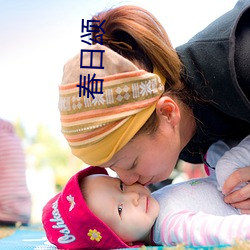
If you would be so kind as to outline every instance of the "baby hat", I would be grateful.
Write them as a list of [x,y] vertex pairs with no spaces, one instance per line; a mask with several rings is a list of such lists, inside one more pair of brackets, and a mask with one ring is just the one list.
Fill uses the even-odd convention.
[[[80,171],[70,178],[63,190],[50,200],[43,209],[42,220],[46,235],[49,241],[60,249],[107,249],[128,248],[132,247],[123,242],[110,228],[91,212],[87,205],[80,188],[79,181],[84,177],[95,174],[103,174],[108,175],[107,171],[103,168],[97,167],[89,167]],[[138,246],[132,246],[137,248]]]
[[[68,61],[64,66],[62,82],[59,87],[59,107],[61,123],[61,131],[68,142],[73,154],[89,165],[98,166],[110,160],[116,152],[117,152],[129,142],[145,123],[154,111],[158,100],[164,91],[165,80],[156,69],[153,73],[141,70],[133,63],[104,45],[97,44],[88,46],[77,55]],[[87,93],[83,94],[80,86],[87,85],[86,79],[94,79],[89,86],[96,86],[98,92],[91,94]]]

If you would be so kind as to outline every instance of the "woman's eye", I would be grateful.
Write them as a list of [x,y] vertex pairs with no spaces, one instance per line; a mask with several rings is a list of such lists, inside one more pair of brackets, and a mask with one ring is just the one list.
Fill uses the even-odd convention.
[[124,191],[124,185],[122,181],[120,179],[120,187],[121,191]]
[[123,208],[123,204],[119,204],[118,207],[118,214],[121,215]]

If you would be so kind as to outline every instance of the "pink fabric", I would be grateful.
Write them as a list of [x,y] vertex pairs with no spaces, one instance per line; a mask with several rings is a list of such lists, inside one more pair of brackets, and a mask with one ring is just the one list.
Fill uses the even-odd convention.
[[25,156],[22,147],[20,139],[16,134],[14,129],[11,123],[7,121],[0,119],[0,221],[5,222],[14,222],[28,223],[30,219],[31,207],[31,198],[26,183],[26,171]]
[[225,216],[217,216],[200,212],[197,213],[183,210],[184,211],[173,211],[167,215],[162,226],[161,235],[161,240],[164,245],[173,245],[181,243],[184,243],[188,245],[197,246],[215,245],[224,244],[233,244],[235,240],[239,239],[244,240],[250,240],[250,215],[232,215],[224,217]]

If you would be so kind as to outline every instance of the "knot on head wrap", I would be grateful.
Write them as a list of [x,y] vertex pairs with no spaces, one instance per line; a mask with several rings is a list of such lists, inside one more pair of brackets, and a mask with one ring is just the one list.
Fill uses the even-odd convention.
[[[129,142],[149,118],[155,109],[156,103],[164,91],[164,80],[157,74],[147,72],[139,69],[131,62],[105,46],[97,44],[86,47],[89,51],[100,50],[104,51],[102,61],[104,68],[100,69],[88,68],[80,68],[80,61],[90,61],[90,53],[80,54],[68,61],[64,67],[64,71],[62,83],[59,87],[59,107],[61,118],[61,123],[62,131],[70,146],[73,154],[87,164],[96,166],[104,163],[111,159],[113,155]],[[97,79],[103,79],[103,94],[98,93],[88,96],[86,94],[79,97],[79,79],[80,75],[87,77],[90,73],[90,78],[95,74]],[[100,60],[100,53],[92,53],[92,61],[93,65]]]

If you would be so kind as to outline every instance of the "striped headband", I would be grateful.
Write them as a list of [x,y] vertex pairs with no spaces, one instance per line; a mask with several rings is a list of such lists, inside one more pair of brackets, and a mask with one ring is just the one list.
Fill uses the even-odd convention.
[[[154,111],[157,101],[164,91],[164,86],[165,80],[160,78],[159,74],[150,73],[139,69],[131,62],[110,49],[102,45],[96,44],[87,47],[87,50],[96,52],[91,54],[92,65],[100,64],[100,55],[97,51],[104,51],[102,54],[102,63],[105,68],[79,68],[83,61],[90,61],[90,53],[85,53],[76,56],[67,63],[64,67],[64,73],[62,83],[59,87],[59,107],[61,118],[61,129],[71,148],[73,154],[87,164],[96,166],[104,163],[111,159],[115,153],[128,143],[145,123]],[[102,94],[98,93],[88,94],[79,96],[79,75],[86,76],[96,74],[96,78],[103,80]],[[98,89],[100,93],[100,85]]]

